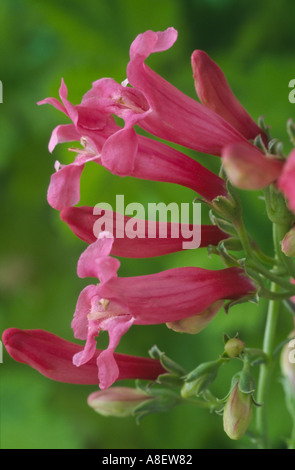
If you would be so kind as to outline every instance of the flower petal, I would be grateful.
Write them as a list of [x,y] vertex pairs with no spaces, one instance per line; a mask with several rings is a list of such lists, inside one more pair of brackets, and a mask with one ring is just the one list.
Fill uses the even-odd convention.
[[72,123],[68,125],[60,125],[55,128],[52,133],[49,143],[49,149],[50,153],[52,153],[57,144],[67,142],[72,142],[80,140],[80,136],[75,127]]
[[[113,244],[110,254],[116,256],[132,258],[142,258],[165,255],[171,253],[183,250],[183,243],[189,241],[193,240],[193,235],[197,233],[201,230],[201,242],[200,247],[211,245],[215,246],[221,241],[229,237],[216,226],[212,225],[206,225],[196,226],[192,225],[186,226],[175,223],[167,223],[167,236],[160,237],[161,231],[159,222],[155,222],[155,237],[149,237],[149,225],[154,223],[146,220],[136,222],[137,218],[132,218],[124,215],[103,209],[101,210],[102,216],[95,215],[97,208],[83,206],[81,207],[69,207],[61,211],[60,217],[80,239],[90,244],[95,242],[100,232],[102,226],[110,227],[114,236]],[[130,228],[130,221],[133,221],[132,226],[136,223],[136,238]],[[185,228],[191,237],[184,238]],[[178,232],[178,236],[172,236]]]
[[196,91],[202,103],[222,117],[247,139],[252,140],[260,134],[266,142],[266,137],[264,133],[237,99],[230,88],[223,72],[220,68],[204,51],[197,50],[192,53],[192,67]]
[[109,387],[118,379],[119,373],[119,368],[114,355],[114,352],[122,336],[127,332],[134,322],[134,319],[128,315],[123,315],[119,317],[110,317],[102,322],[101,327],[109,333],[109,343],[108,348],[101,353],[97,359],[99,383],[101,390]]
[[96,298],[99,303],[100,298],[97,292],[97,285],[88,285],[83,289],[78,298],[75,311],[73,320],[71,325],[74,331],[75,338],[83,340],[87,338],[88,330],[88,324],[87,315],[91,312],[93,304]]
[[117,271],[121,263],[116,259],[109,257],[114,241],[114,238],[112,234],[108,232],[101,232],[97,240],[86,249],[79,258],[77,270],[78,276],[82,278],[87,277],[97,277],[102,283],[106,282],[110,279],[117,276]]
[[138,146],[138,141],[137,136],[133,128],[129,129],[127,128],[123,128],[108,138],[103,146],[101,155],[102,163],[111,173],[123,176],[129,175],[133,172]]
[[233,299],[238,299],[255,292],[256,288],[251,281],[240,268],[229,268],[218,270],[210,270],[193,267],[182,267],[164,271],[159,273],[136,277],[114,278],[108,282],[97,287],[97,291],[100,297],[120,302],[127,307],[129,312],[135,319],[135,324],[158,324],[176,321],[202,313],[218,300]]
[[163,32],[157,32],[147,31],[136,38],[130,47],[130,61],[127,67],[127,75],[129,83],[144,94],[150,106],[150,113],[142,114],[137,124],[147,131],[159,137],[201,152],[217,155],[221,154],[222,147],[230,143],[243,141],[247,140],[220,116],[201,104],[187,96],[154,72],[145,65],[144,61],[150,53],[159,51],[171,45],[176,38],[175,33],[169,29]]
[[[84,365],[80,367],[74,366],[72,362],[72,356],[82,350],[82,346],[70,342],[44,330],[22,330],[15,328],[10,328],[4,331],[2,338],[5,347],[10,356],[17,361],[28,365],[37,370],[43,375],[53,380],[66,383],[96,385],[98,382],[97,359],[102,352],[96,349],[94,356]],[[157,376],[165,372],[159,361],[153,359],[126,355],[114,353],[114,358],[117,364],[119,371],[118,380],[131,379],[156,380]]]
[[70,206],[76,205],[80,199],[80,179],[82,172],[84,168],[84,164],[78,164],[74,163],[64,166],[53,174],[51,177],[50,184],[48,188],[47,197],[48,203],[55,209],[60,210]]

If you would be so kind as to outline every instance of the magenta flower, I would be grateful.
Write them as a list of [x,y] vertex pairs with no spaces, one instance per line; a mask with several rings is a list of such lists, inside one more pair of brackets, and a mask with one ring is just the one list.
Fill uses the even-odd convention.
[[[211,245],[215,246],[221,241],[229,237],[222,231],[216,226],[212,225],[206,225],[196,226],[192,225],[184,226],[183,224],[155,222],[155,238],[148,237],[149,227],[153,222],[145,221],[138,221],[136,231],[138,236],[134,238],[132,229],[129,224],[132,219],[132,228],[136,219],[113,212],[104,209],[103,220],[106,225],[112,227],[111,231],[114,237],[114,241],[111,252],[112,255],[116,256],[132,258],[143,258],[156,256],[160,256],[179,251],[184,250],[184,243],[192,243],[194,238],[194,234],[200,231],[201,239],[200,247],[205,247]],[[97,225],[100,219],[100,216],[94,214],[94,207],[69,207],[61,211],[60,216],[62,220],[66,222],[73,232],[82,240],[90,244],[96,241],[97,237],[101,231],[101,224]],[[161,238],[161,233],[167,233],[167,236]],[[161,231],[161,224],[165,230]]]
[[[93,83],[92,87],[84,96],[80,105],[74,106],[67,100],[67,90],[63,80],[60,89],[61,102],[53,98],[47,98],[37,104],[49,103],[64,113],[71,119],[72,124],[58,126],[53,132],[49,144],[51,153],[57,144],[63,142],[81,141],[83,149],[76,149],[77,156],[72,164],[66,165],[56,164],[56,173],[52,175],[48,193],[48,202],[58,210],[77,204],[79,200],[79,183],[81,174],[87,161],[94,161],[102,165],[114,174],[179,184],[191,188],[207,200],[211,201],[218,196],[227,196],[225,184],[223,180],[183,153],[163,143],[136,134],[133,126],[138,125],[153,135],[198,151],[220,156],[224,147],[231,144],[243,142],[251,150],[253,146],[248,141],[249,136],[253,139],[261,131],[246,114],[228,89],[224,78],[222,85],[222,96],[218,96],[219,104],[223,98],[229,100],[225,111],[219,106],[216,112],[184,94],[153,71],[144,63],[151,53],[163,51],[170,48],[178,37],[174,27],[162,32],[147,31],[136,38],[130,47],[130,59],[127,69],[127,82],[120,84],[109,78],[100,79]],[[117,125],[112,115],[118,116],[124,120],[124,128]],[[193,67],[195,72],[197,60],[195,51],[193,55]],[[214,72],[210,76],[215,84]]]
[[288,206],[293,213],[295,213],[295,189],[294,185],[295,177],[295,150],[292,150],[285,164],[280,177],[278,181],[278,187],[282,192],[285,196],[288,202]]
[[230,181],[236,186],[242,189],[253,190],[257,190],[262,189],[274,182],[278,179],[282,171],[284,165],[283,161],[271,155],[266,155],[257,148],[254,147],[250,149],[242,143],[230,145],[224,148],[222,154],[223,165]]
[[[80,141],[84,149],[74,149],[78,154],[73,163],[66,165],[62,165],[57,161],[55,166],[56,172],[52,175],[48,191],[48,201],[51,206],[58,210],[77,204],[80,198],[80,177],[86,163],[92,161],[104,166],[114,174],[122,176],[127,175],[143,179],[168,182],[182,185],[194,190],[207,200],[211,200],[220,195],[226,196],[225,182],[216,175],[188,156],[162,143],[143,136],[136,136],[134,129],[123,129],[115,123],[110,113],[116,111],[116,106],[108,106],[104,97],[96,94],[96,98],[92,97],[91,91],[84,96],[81,105],[73,106],[67,99],[67,90],[63,80],[60,89],[60,95],[62,103],[53,98],[47,98],[37,104],[49,103],[64,113],[73,121],[73,124],[59,126],[54,129],[49,144],[49,149],[51,153],[58,143]],[[110,79],[101,79],[100,84],[113,84],[117,87],[125,88]]]
[[222,117],[236,129],[241,134],[248,140],[254,140],[259,134],[266,143],[267,139],[264,133],[237,99],[233,93],[227,81],[223,72],[220,68],[204,51],[197,50],[193,52],[191,60],[196,91],[202,103],[216,113]]
[[76,339],[87,340],[84,350],[73,357],[74,365],[79,366],[88,362],[94,355],[96,348],[96,337],[101,329],[109,332],[109,344],[107,349],[100,354],[97,360],[100,388],[108,388],[118,377],[118,366],[114,357],[114,352],[121,338],[133,324],[144,325],[176,322],[182,319],[195,316],[204,312],[208,313],[208,307],[223,299],[238,299],[255,291],[255,287],[239,268],[229,268],[218,271],[214,271],[193,267],[176,268],[155,274],[137,277],[121,278],[117,277],[118,260],[109,257],[112,247],[113,239],[109,233],[101,233],[97,241],[88,246],[79,259],[77,272],[79,277],[95,277],[101,281],[99,285],[90,285],[83,289],[78,300],[72,325]]
[[[13,359],[19,362],[24,363],[39,371],[43,375],[53,380],[66,383],[96,385],[98,380],[97,377],[97,368],[96,361],[102,351],[96,350],[92,358],[84,365],[78,368],[73,365],[72,358],[74,354],[78,354],[82,348],[80,345],[72,343],[44,330],[22,330],[15,328],[11,328],[4,331],[2,339],[7,351]],[[163,368],[158,360],[151,359],[120,354],[114,354],[118,369],[118,375],[117,380],[132,379],[155,380],[161,374],[167,372]]]
[[147,109],[142,108],[138,116],[137,124],[149,132],[159,137],[198,151],[220,156],[222,147],[227,144],[246,140],[242,135],[220,116],[183,93],[158,75],[146,65],[145,61],[151,53],[165,51],[173,45],[177,38],[177,32],[173,27],[160,32],[147,31],[137,36],[130,47],[130,61],[127,67],[127,76],[129,84],[144,94],[148,105]]
[[[93,83],[92,89],[84,95],[83,102],[84,106],[103,106],[104,110],[112,113],[122,118],[125,122],[124,129],[113,135],[108,142],[108,151],[112,146],[112,151],[120,153],[122,136],[126,135],[130,142],[128,159],[133,160],[137,150],[138,140],[133,128],[136,124],[155,136],[201,152],[220,155],[223,147],[231,143],[243,142],[247,143],[247,139],[223,118],[203,105],[183,93],[146,66],[145,61],[151,53],[165,50],[171,47],[177,38],[177,33],[174,28],[170,28],[162,32],[147,31],[136,38],[130,47],[130,61],[127,67],[127,82],[121,85],[110,79],[101,79]],[[127,83],[133,85],[128,88]]]

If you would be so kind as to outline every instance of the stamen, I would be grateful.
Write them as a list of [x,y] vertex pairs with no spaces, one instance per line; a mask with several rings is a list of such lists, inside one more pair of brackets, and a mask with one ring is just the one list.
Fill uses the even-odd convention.
[[71,147],[67,150],[80,154],[89,154],[95,156],[99,156],[99,155],[96,148],[94,146],[88,139],[87,137],[83,136],[82,136],[80,140],[80,142],[83,148],[82,149],[80,148]]
[[107,310],[108,306],[110,302],[110,300],[106,299],[101,299],[99,302],[99,304],[104,308],[102,309]]

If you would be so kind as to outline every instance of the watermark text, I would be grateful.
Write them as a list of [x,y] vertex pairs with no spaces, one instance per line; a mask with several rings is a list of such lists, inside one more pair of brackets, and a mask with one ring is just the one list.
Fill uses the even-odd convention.
[[198,248],[201,243],[201,203],[181,203],[180,206],[174,202],[167,204],[163,202],[155,203],[148,203],[147,211],[141,203],[136,202],[128,203],[125,208],[124,195],[116,195],[116,207],[114,211],[111,205],[107,203],[99,203],[94,207],[93,214],[99,216],[93,227],[93,232],[96,238],[103,231],[108,231],[116,238],[146,238],[150,239],[161,238],[170,238],[182,240],[182,249],[191,249]]

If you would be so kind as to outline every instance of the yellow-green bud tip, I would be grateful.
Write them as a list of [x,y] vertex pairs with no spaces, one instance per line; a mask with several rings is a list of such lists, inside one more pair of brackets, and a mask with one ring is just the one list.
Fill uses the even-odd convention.
[[224,350],[228,357],[232,358],[240,355],[244,349],[245,345],[245,343],[238,338],[230,338],[226,343],[224,347]]
[[95,392],[88,397],[88,405],[98,413],[104,416],[124,417],[131,416],[135,408],[145,401],[151,399],[151,397],[141,391],[127,387],[113,387],[106,390]]

